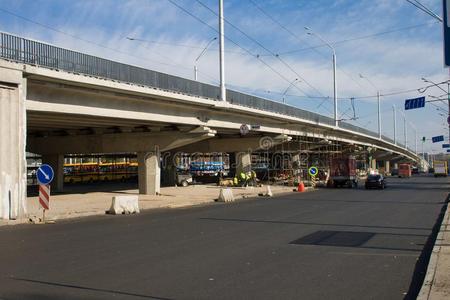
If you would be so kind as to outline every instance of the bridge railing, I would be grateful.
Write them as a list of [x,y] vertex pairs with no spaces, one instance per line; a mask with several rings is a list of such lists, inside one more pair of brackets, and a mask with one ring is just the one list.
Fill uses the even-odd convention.
[[[219,87],[159,72],[121,63],[74,51],[0,32],[0,57],[7,60],[80,74],[156,88],[164,90],[177,92],[194,96],[218,100],[220,95]],[[265,111],[301,118],[315,123],[333,126],[335,119],[288,105],[227,89],[227,101],[234,104]],[[377,133],[345,122],[339,122],[339,127],[355,132],[377,137]],[[390,138],[382,137],[387,141],[393,142]]]

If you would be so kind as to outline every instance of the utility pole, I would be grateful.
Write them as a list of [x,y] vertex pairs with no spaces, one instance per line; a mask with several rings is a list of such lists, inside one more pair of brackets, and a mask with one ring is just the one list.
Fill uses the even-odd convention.
[[407,149],[407,141],[408,143],[407,136],[407,125],[406,118],[405,114],[403,114],[404,126],[404,133],[405,149]]
[[337,127],[339,126],[338,113],[337,92],[337,81],[336,66],[337,62],[336,53],[335,49],[330,43],[325,40],[318,34],[314,32],[308,27],[304,27],[307,32],[307,34],[312,35],[316,37],[329,47],[332,51],[333,74],[333,80],[334,110],[334,114],[335,126]]
[[447,121],[448,122],[449,134],[449,145],[450,143],[450,82],[447,82],[447,90],[448,106],[448,110],[449,108]]
[[382,138],[381,119],[381,98],[380,91],[376,85],[367,77],[362,75],[363,74],[359,74],[359,77],[366,80],[372,87],[374,87],[377,92],[377,104],[378,126],[378,136],[380,140]]
[[393,110],[393,116],[394,132],[394,144],[397,145],[397,141],[396,128],[397,127],[396,122],[396,106],[394,105],[392,106]]
[[220,54],[219,52],[220,62],[220,100],[222,101],[226,101],[225,75],[224,54],[224,27],[223,6],[223,0],[219,0],[219,36],[220,34],[219,42]]
[[377,91],[377,95],[378,109],[378,131],[380,140],[382,138],[381,123],[381,108],[380,97],[380,93],[381,92]]

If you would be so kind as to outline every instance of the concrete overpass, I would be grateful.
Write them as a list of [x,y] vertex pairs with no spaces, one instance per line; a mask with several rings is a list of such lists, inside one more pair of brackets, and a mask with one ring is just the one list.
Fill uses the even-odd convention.
[[[412,151],[386,137],[380,139],[376,133],[342,122],[335,128],[333,119],[276,102],[228,90],[226,103],[218,100],[219,88],[214,86],[99,58],[6,34],[1,33],[0,56],[0,174],[0,218],[13,218],[25,214],[26,180],[25,151],[41,154],[44,161],[54,166],[57,175],[52,189],[61,190],[63,183],[63,154],[133,152],[137,153],[139,164],[139,193],[152,194],[159,192],[160,169],[160,153],[164,151],[223,152],[239,152],[239,165],[244,168],[249,166],[249,153],[256,150],[274,148],[281,144],[289,145],[295,151],[314,151],[307,142],[320,140],[352,149],[356,146],[374,150],[374,158],[381,157],[386,161],[396,159],[418,161],[419,157]],[[239,129],[244,124],[254,125],[247,135],[241,135]]]

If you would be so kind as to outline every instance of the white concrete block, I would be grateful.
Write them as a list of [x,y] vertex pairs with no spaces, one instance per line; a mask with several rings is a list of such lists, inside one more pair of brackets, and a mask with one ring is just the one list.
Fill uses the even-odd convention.
[[266,191],[265,196],[272,197],[273,197],[273,192],[272,194],[271,188],[268,184],[266,187]]
[[128,196],[115,196],[112,198],[112,202],[111,207],[109,211],[110,214],[124,214],[139,213],[140,211],[139,207],[138,196],[136,195],[130,195]]
[[233,202],[235,200],[233,194],[232,189],[226,188],[228,189],[221,189],[220,192],[218,200],[220,202]]

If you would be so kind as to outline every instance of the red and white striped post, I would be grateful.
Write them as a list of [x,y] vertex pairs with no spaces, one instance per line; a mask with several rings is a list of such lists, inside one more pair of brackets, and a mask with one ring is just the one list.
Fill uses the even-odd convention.
[[44,224],[45,222],[45,211],[48,210],[49,210],[50,190],[50,185],[39,184],[39,202],[41,206],[43,209],[43,218],[42,220]]

